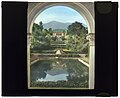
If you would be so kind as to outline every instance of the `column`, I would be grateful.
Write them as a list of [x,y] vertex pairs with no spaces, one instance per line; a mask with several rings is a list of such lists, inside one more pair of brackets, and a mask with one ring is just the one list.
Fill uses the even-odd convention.
[[89,33],[87,37],[87,38],[89,41],[89,89],[94,89],[94,85],[95,77],[94,79],[95,73],[95,34],[93,33]]
[[31,39],[31,33],[27,33],[27,72],[28,76],[27,74],[28,80],[28,89],[30,86],[30,51]]

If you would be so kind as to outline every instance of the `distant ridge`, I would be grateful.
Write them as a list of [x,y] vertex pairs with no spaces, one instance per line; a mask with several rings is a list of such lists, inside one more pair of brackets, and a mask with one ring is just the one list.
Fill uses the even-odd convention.
[[43,27],[46,29],[52,28],[53,30],[56,29],[67,29],[68,27],[71,23],[64,23],[56,21],[53,21],[43,24]]
[[[43,24],[43,27],[46,29],[52,28],[53,30],[58,29],[67,30],[65,29],[69,28],[67,27],[73,23],[66,23],[55,21],[50,21],[50,22]],[[86,25],[82,23],[83,26],[86,27],[88,27]]]

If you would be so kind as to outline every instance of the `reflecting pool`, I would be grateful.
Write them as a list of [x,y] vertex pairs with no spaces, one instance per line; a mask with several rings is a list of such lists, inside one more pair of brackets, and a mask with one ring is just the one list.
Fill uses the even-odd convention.
[[78,59],[51,59],[49,60],[40,60],[35,63],[31,65],[30,70],[30,86],[33,87],[45,87],[50,88],[48,87],[52,88],[53,86],[53,88],[57,87],[57,88],[61,87],[70,88],[88,88],[88,83],[89,77],[88,79],[89,68],[85,65],[83,65],[80,61],[79,63]]

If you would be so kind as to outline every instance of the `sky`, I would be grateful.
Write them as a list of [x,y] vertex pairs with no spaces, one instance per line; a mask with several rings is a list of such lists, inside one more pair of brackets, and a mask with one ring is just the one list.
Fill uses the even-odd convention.
[[86,25],[86,23],[84,19],[78,12],[73,9],[69,7],[61,6],[54,6],[46,9],[38,15],[39,16],[35,19],[35,23],[39,24],[40,20],[41,21],[44,23],[42,24],[47,23],[51,21],[57,21],[65,23],[68,22],[68,23],[72,23],[76,21],[83,23]]

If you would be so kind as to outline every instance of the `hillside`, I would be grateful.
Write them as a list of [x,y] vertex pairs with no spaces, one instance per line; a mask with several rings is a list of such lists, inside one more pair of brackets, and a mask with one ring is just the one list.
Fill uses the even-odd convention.
[[[43,27],[46,29],[52,28],[54,30],[58,30],[59,31],[63,30],[67,30],[68,26],[72,24],[73,23],[64,23],[56,21],[53,21],[43,24]],[[81,24],[85,27],[87,27],[87,25],[83,24]]]
[[52,21],[50,22],[49,22],[45,24],[43,24],[43,27],[46,29],[52,28],[53,30],[56,29],[64,29],[62,30],[67,29],[67,27],[72,23],[64,23],[56,21]]

